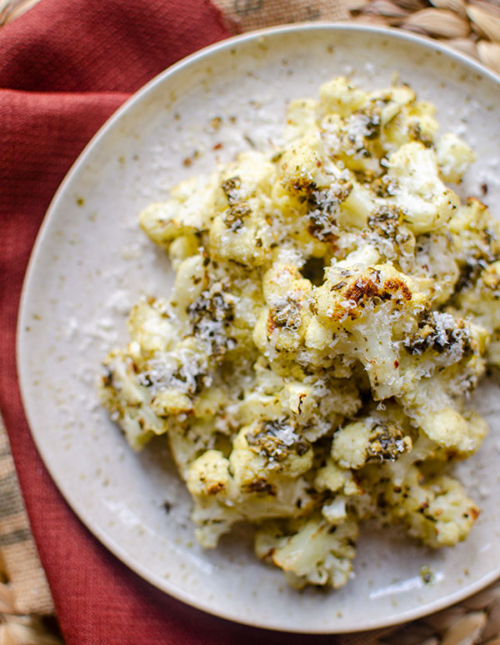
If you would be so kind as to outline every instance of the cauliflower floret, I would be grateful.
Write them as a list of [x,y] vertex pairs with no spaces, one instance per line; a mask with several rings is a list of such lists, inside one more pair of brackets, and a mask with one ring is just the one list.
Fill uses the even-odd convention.
[[194,399],[203,386],[211,382],[210,369],[207,356],[198,342],[191,336],[179,342],[170,352],[158,352],[144,364],[144,368],[137,377],[138,381],[150,390],[151,396],[150,404],[153,411],[159,416],[163,417],[187,414],[191,414],[194,407]]
[[342,524],[348,520],[348,515],[347,504],[348,498],[343,495],[337,495],[332,501],[324,504],[321,509],[322,516],[332,525],[338,525]]
[[418,319],[418,325],[413,333],[408,333],[404,339],[404,346],[406,355],[419,357],[417,369],[412,371],[412,377],[421,372],[428,376],[438,367],[448,367],[465,360],[481,356],[484,352],[487,338],[487,334],[483,328],[463,318],[457,317],[450,313],[443,313],[428,310],[422,312]]
[[[282,405],[285,410],[288,406],[295,422],[300,427],[304,438],[310,441],[315,441],[338,427],[346,417],[351,417],[358,412],[362,404],[360,398],[358,389],[352,379],[316,378],[306,377],[308,383],[290,383],[285,386],[282,397]],[[284,398],[289,396],[289,391],[293,394],[288,398]]]
[[398,85],[381,91],[376,91],[371,94],[371,100],[377,104],[380,103],[382,107],[381,114],[381,122],[384,127],[388,125],[401,111],[406,106],[415,102],[416,96],[415,92],[406,85]]
[[251,383],[244,391],[244,395],[238,405],[239,411],[239,417],[244,425],[249,425],[254,421],[276,418],[279,418],[282,414],[282,410],[280,402],[280,393],[284,386],[284,378],[271,370],[267,362],[261,357],[256,362],[253,367],[255,374],[255,379]]
[[170,319],[167,306],[163,301],[150,300],[141,302],[132,309],[128,321],[128,330],[132,341],[136,343],[140,346],[140,352],[133,352],[139,360],[144,357],[151,357],[155,352],[162,351],[167,351],[177,341],[178,335],[177,329]]
[[385,461],[395,461],[405,452],[411,451],[412,447],[411,437],[405,434],[399,425],[387,422],[381,417],[375,415],[346,425],[335,433],[333,440],[331,453],[334,460],[343,468],[359,469],[367,463],[374,461],[381,463]]
[[457,136],[451,133],[447,133],[440,138],[437,142],[436,149],[437,157],[440,169],[440,174],[443,180],[454,183],[459,183],[467,169],[475,161],[476,156],[469,146]]
[[460,207],[450,222],[449,226],[452,237],[453,250],[460,267],[460,278],[456,287],[457,293],[474,285],[482,270],[486,268],[488,264],[500,260],[500,228],[498,222],[494,219],[485,205],[475,198],[469,198],[466,204]]
[[411,142],[420,142],[427,146],[432,145],[439,125],[434,118],[435,112],[434,106],[426,102],[417,101],[415,93],[405,85],[395,87],[375,94],[384,107],[382,109],[382,121],[383,127],[381,141],[385,152],[391,152],[404,145]]
[[168,246],[175,238],[204,229],[208,222],[207,217],[213,208],[217,183],[217,174],[213,174],[205,185],[197,178],[188,179],[172,189],[170,201],[163,203],[155,203],[143,210],[140,215],[140,225],[148,236],[156,243],[162,246]]
[[198,299],[209,284],[209,276],[204,256],[200,252],[197,255],[189,257],[180,263],[178,267],[171,299],[171,304],[176,316],[182,320],[189,320],[189,308],[192,303]]
[[301,588],[307,584],[320,585],[330,585],[335,588],[343,586],[347,581],[352,570],[352,560],[355,555],[355,544],[359,531],[355,521],[350,519],[339,525],[329,523],[320,515],[314,515],[310,519],[294,524],[288,530],[275,522],[257,532],[255,544],[256,553],[259,558],[268,560],[285,571],[286,578],[293,587]]
[[489,333],[490,341],[487,351],[489,363],[500,365],[499,341],[500,335],[500,319],[497,302],[500,291],[500,242],[500,230],[498,224],[492,217],[487,208],[478,199],[469,199],[466,206],[461,207],[456,215],[450,223],[453,236],[454,249],[459,261],[460,277],[456,285],[452,311],[456,309],[461,314],[471,318]]
[[320,96],[320,110],[326,114],[338,114],[343,117],[347,116],[361,107],[368,100],[368,95],[363,91],[358,89],[344,77],[338,77],[321,85],[319,94]]
[[339,205],[338,223],[345,228],[348,229],[352,227],[362,229],[366,227],[369,219],[376,209],[376,201],[371,191],[359,184],[352,182],[352,188],[347,196]]
[[416,242],[414,234],[404,225],[404,214],[401,209],[393,205],[385,205],[381,206],[376,204],[368,214],[367,227],[363,232],[363,244],[377,251],[380,259],[398,261],[403,271],[409,267],[413,268]]
[[[281,216],[277,220],[277,224],[282,230],[282,235],[290,240],[305,254],[314,257],[323,257],[331,251],[331,245],[338,237],[338,221],[341,216],[341,206],[349,197],[354,185],[354,178],[349,171],[340,167],[340,163],[328,158],[328,151],[325,147],[325,141],[314,135],[307,135],[286,147],[279,159],[279,176],[272,193],[273,202],[279,206]],[[364,206],[365,212],[369,206],[365,195],[365,200],[352,200],[352,218],[356,217],[355,208]]]
[[333,461],[331,457],[328,457],[324,466],[320,467],[317,471],[314,483],[315,488],[320,492],[328,491],[335,493],[343,493],[344,496],[355,496],[362,495],[363,491],[354,477],[352,471],[341,467]]
[[216,261],[231,261],[244,266],[257,267],[262,265],[273,241],[272,232],[265,215],[269,204],[275,168],[262,154],[253,151],[239,155],[237,162],[229,166],[222,174],[216,214],[210,226],[209,237],[210,253]]
[[419,292],[424,294],[433,306],[443,305],[453,294],[460,276],[460,272],[452,242],[448,234],[431,233],[426,235],[419,236],[414,253],[414,258],[406,266],[411,269],[412,276],[418,285]]
[[265,362],[261,359],[255,364],[256,380],[245,392],[244,398],[238,405],[240,419],[245,426],[257,421],[288,419],[290,423],[305,440],[312,442],[330,433],[340,425],[346,416],[353,416],[362,405],[357,387],[352,379],[338,379],[326,375],[319,377],[315,375],[307,376],[302,375],[302,381],[279,375]]
[[311,99],[299,99],[291,102],[287,109],[287,119],[285,133],[285,140],[289,142],[316,131],[316,115],[318,107],[318,101]]
[[120,426],[125,434],[128,442],[135,450],[139,450],[155,435],[166,434],[168,427],[166,421],[155,414],[151,406],[151,396],[149,390],[138,382],[133,361],[125,352],[115,351],[110,353],[103,363],[104,371],[100,387],[100,397],[103,404],[110,412],[112,417]]
[[389,484],[385,496],[386,501],[390,506],[389,512],[393,520],[405,524],[410,535],[421,540],[427,545],[434,548],[445,546],[452,546],[466,538],[479,514],[479,509],[465,494],[460,484],[453,478],[445,476],[426,477],[414,464],[409,470],[401,486],[395,487]]
[[381,108],[375,103],[369,102],[361,109],[341,118],[338,114],[329,114],[321,122],[321,128],[322,140],[326,157],[334,159],[350,170],[372,177],[381,174],[380,158],[381,154],[379,139],[381,132]]
[[[448,407],[432,413],[423,410],[420,415],[420,424],[417,429],[417,419],[408,417],[405,426],[410,421],[413,426],[412,431],[414,437],[411,450],[400,455],[397,460],[383,463],[383,471],[391,480],[395,486],[401,486],[410,468],[414,464],[427,461],[438,461],[447,462],[468,458],[479,449],[488,431],[487,424],[478,414],[470,410],[464,411],[462,415]],[[404,415],[402,408],[400,408],[398,418]],[[389,415],[394,415],[392,410]]]
[[266,201],[271,192],[276,172],[275,165],[267,160],[266,156],[260,152],[254,151],[248,151],[238,155],[236,162],[223,168],[220,176],[222,193],[221,205],[225,207],[247,201],[251,207]]
[[298,417],[309,418],[317,404],[313,385],[311,385],[299,382],[293,382],[285,385],[284,399],[289,410]]
[[398,395],[398,400],[403,406],[407,414],[419,425],[427,414],[435,414],[447,407],[456,409],[458,401],[475,387],[485,370],[485,362],[484,355],[488,336],[484,328],[446,313],[433,312],[425,314],[420,318],[417,329],[407,335],[403,341],[404,352],[400,354],[400,364],[404,374],[405,385]]
[[448,407],[436,413],[427,414],[421,421],[421,430],[438,446],[446,450],[446,454],[464,459],[477,452],[488,431],[487,423],[477,414],[471,411],[464,416]]
[[403,107],[400,112],[384,129],[384,134],[382,141],[384,148],[388,152],[392,152],[403,145],[414,142],[420,143],[426,146],[431,146],[434,142],[435,136],[439,127],[437,121],[433,118],[434,110],[428,111],[426,102],[416,102]]
[[368,311],[375,311],[386,302],[391,302],[393,309],[406,307],[415,312],[421,311],[426,306],[426,300],[416,290],[413,280],[394,269],[391,265],[385,264],[376,265],[365,269],[360,269],[355,257],[334,265],[327,273],[327,278],[322,286],[316,289],[313,295],[314,301],[313,310],[323,324],[334,325],[339,327],[348,325],[353,321],[363,318]]
[[168,249],[168,254],[172,264],[173,269],[177,271],[181,263],[188,258],[195,255],[199,252],[200,245],[200,241],[198,236],[192,233],[192,234],[183,235],[176,238],[170,245]]
[[232,285],[228,279],[223,281],[214,281],[189,304],[186,311],[193,334],[202,345],[206,353],[215,361],[221,363],[227,351],[234,349],[236,342],[235,338],[238,334],[233,325],[235,321],[235,297],[230,292]]
[[210,244],[212,257],[216,260],[234,262],[243,266],[254,267],[262,266],[265,261],[266,254],[269,250],[269,227],[262,214],[256,213],[252,215],[247,206],[235,206],[230,209],[230,217],[216,216],[210,229]]
[[405,212],[405,221],[409,228],[417,234],[428,233],[447,223],[453,215],[460,203],[458,196],[444,185],[439,176],[436,154],[420,143],[407,143],[389,156],[389,164],[388,179],[394,181],[394,187],[395,203]]
[[265,275],[263,281],[264,296],[268,307],[263,309],[254,331],[253,338],[255,343],[264,355],[272,359],[275,353],[282,351],[292,352],[298,349],[305,333],[307,323],[310,317],[307,305],[307,297],[312,288],[311,283],[302,277],[297,268],[292,265],[277,263]]
[[190,465],[202,454],[207,450],[230,446],[230,438],[222,432],[219,432],[219,428],[213,419],[219,414],[223,414],[228,403],[214,387],[205,393],[204,399],[209,399],[212,409],[212,415],[208,414],[207,410],[200,410],[199,400],[197,401],[194,410],[190,416],[191,422],[187,428],[185,422],[174,423],[173,419],[169,419],[168,443],[174,460],[182,479],[186,480],[188,475]]
[[199,527],[195,532],[197,538],[205,548],[215,548],[221,536],[229,531],[233,523],[241,518],[241,508],[235,508],[234,503],[238,498],[238,492],[229,471],[229,463],[219,451],[213,450],[208,450],[191,464],[187,473],[187,487],[195,502],[192,514],[192,519]]
[[460,311],[472,318],[489,336],[490,342],[486,349],[488,362],[493,365],[500,366],[500,308],[498,304],[500,297],[500,261],[496,261],[483,270],[474,286],[464,290],[456,297],[456,303]]
[[[264,519],[294,517],[309,513],[314,502],[307,490],[309,486],[306,480],[301,477],[296,478],[283,476],[271,470],[256,472],[252,468],[253,464],[242,463],[241,455],[231,462],[218,450],[208,450],[190,465],[187,476],[187,486],[196,503],[191,517],[198,527],[196,535],[201,544],[207,548],[215,547],[221,535],[228,532],[234,523],[241,520],[259,521]],[[234,462],[238,470],[237,478],[231,475],[231,467]],[[268,472],[272,478],[272,482],[268,481]]]
[[457,296],[457,303],[461,310],[472,317],[492,335],[497,335],[500,328],[500,308],[498,305],[500,298],[500,260],[490,265],[482,271],[478,280],[474,288],[465,290]]
[[289,147],[285,149],[279,161],[279,171],[278,180],[291,195],[302,195],[310,193],[312,189],[330,186],[331,180],[325,172],[321,158],[321,144],[320,139],[315,132],[305,136],[291,143]]
[[[403,335],[405,325],[413,323],[418,315],[427,305],[426,299],[417,290],[411,278],[404,276],[388,264],[378,265],[362,270],[346,261],[334,266],[328,271],[326,282],[313,293],[312,308],[320,324],[330,330],[331,340],[328,346],[332,352],[355,356],[365,368],[376,400],[387,398],[401,393],[404,384],[399,367],[400,350],[396,341]],[[309,340],[306,333],[306,345]]]
[[242,428],[234,440],[233,450],[229,458],[232,473],[237,484],[243,490],[254,490],[267,486],[272,490],[273,483],[276,475],[294,478],[306,472],[312,467],[313,453],[311,445],[298,434],[288,419],[278,419],[258,423]]

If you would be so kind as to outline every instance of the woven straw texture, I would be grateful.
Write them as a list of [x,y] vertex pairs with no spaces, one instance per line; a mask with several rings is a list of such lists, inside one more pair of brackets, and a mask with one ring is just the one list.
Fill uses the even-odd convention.
[[[328,20],[372,24],[405,29],[440,41],[478,60],[500,75],[500,0],[472,0],[468,3],[463,0],[319,0],[315,2],[304,0],[212,0],[222,11],[232,31],[238,33],[285,23]],[[11,454],[6,432],[0,417],[0,645],[63,645],[55,621],[45,618],[54,614],[53,602],[31,533]],[[342,645],[500,645],[500,581],[466,601],[424,619],[389,629],[340,637],[335,641]],[[19,16],[40,0],[0,0],[0,27]]]
[[312,3],[307,0],[291,0],[287,2],[280,0],[213,0],[215,4],[221,9],[235,32],[246,31],[286,23],[327,20],[349,20],[353,22],[395,27],[438,39],[455,49],[476,59],[500,74],[500,0],[472,0],[468,3],[463,0],[322,0]]

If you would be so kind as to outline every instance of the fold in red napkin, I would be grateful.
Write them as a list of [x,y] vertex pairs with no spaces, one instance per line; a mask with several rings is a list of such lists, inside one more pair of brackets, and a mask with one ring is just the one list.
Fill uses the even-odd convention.
[[177,60],[202,47],[230,35],[218,10],[205,0],[43,0],[29,12],[0,30],[0,238],[2,242],[0,281],[2,304],[0,311],[0,404],[10,437],[14,457],[32,528],[54,597],[61,627],[68,645],[135,645],[141,644],[223,645],[260,642],[275,643],[334,642],[333,638],[293,636],[239,626],[196,611],[150,587],[106,551],[79,522],[55,488],[36,451],[23,412],[16,379],[15,356],[15,327],[22,281],[35,236],[56,188],[86,143],[112,112],[135,90]]

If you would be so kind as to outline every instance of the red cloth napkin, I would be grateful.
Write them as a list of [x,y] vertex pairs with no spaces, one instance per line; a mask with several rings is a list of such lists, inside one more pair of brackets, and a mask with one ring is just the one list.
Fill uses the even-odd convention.
[[230,35],[218,10],[205,0],[43,0],[28,13],[0,30],[0,236],[2,242],[0,288],[2,303],[0,314],[0,404],[10,437],[13,454],[37,545],[54,596],[61,627],[68,645],[122,645],[153,644],[218,645],[261,642],[277,643],[334,642],[333,638],[293,636],[240,626],[200,613],[159,592],[133,574],[93,538],[61,498],[37,454],[24,415],[17,384],[15,361],[15,328],[22,281],[34,239],[53,194],[69,168],[91,136],[129,94],[177,60],[202,47]]

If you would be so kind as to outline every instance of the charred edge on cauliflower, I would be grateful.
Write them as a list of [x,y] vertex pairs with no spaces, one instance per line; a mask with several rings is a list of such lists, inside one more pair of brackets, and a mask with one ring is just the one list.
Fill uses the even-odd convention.
[[243,491],[249,493],[260,493],[272,496],[276,496],[277,494],[276,486],[269,482],[263,478],[258,478],[247,484],[243,485]]
[[[343,280],[334,285],[329,289],[333,292],[342,290],[342,296],[345,302],[352,302],[355,306],[350,309],[347,314],[353,321],[362,315],[362,311],[368,303],[376,304],[393,299],[396,303],[404,301],[410,301],[412,298],[412,293],[404,281],[397,278],[390,278],[381,283],[380,276],[380,271],[374,269],[369,271],[368,277],[360,277],[352,285]],[[346,314],[345,307],[341,306],[333,308],[330,317],[333,320],[342,320]]]

